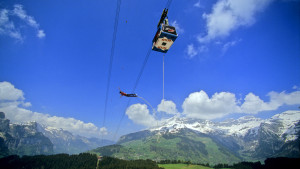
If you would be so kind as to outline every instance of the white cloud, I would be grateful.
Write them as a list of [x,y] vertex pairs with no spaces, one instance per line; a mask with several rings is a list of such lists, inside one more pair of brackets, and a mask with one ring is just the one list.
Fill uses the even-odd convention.
[[230,41],[224,44],[222,48],[222,52],[225,53],[229,48],[234,46],[242,40],[232,40],[234,41]]
[[26,99],[24,97],[24,93],[20,90],[15,88],[11,83],[7,82],[0,82],[0,101],[6,100],[13,101],[20,100],[22,100]]
[[186,52],[190,59],[191,58],[192,58],[198,54],[198,52],[195,48],[193,44],[191,44],[187,46]]
[[291,88],[295,90],[300,90],[300,86],[299,88],[297,85],[295,85]]
[[177,109],[176,108],[176,104],[172,101],[165,100],[161,100],[161,102],[158,106],[157,111],[162,112],[164,112],[168,114],[177,114],[179,113]]
[[101,130],[100,131],[101,135],[107,135],[108,133],[107,128],[103,127],[99,129]]
[[270,96],[270,101],[268,102],[266,102],[262,100],[257,96],[252,93],[250,93],[245,97],[244,102],[241,106],[241,111],[245,113],[254,114],[264,111],[277,110],[280,106],[287,105],[293,105],[300,104],[300,91],[290,92],[292,93],[287,93],[283,92],[279,93],[273,91],[273,92],[268,93],[269,98]]
[[178,24],[176,20],[173,21],[173,23],[172,21],[170,25],[175,27],[176,28],[176,32],[179,34],[180,34],[184,33],[184,29]]
[[25,102],[21,104],[23,105],[21,106],[28,107],[32,106],[30,102]]
[[9,20],[8,15],[9,11],[5,9],[0,9],[0,35],[7,35],[11,37],[20,41],[22,41],[22,37],[20,31],[16,29],[14,23]]
[[284,105],[295,105],[300,104],[300,91],[295,91],[290,93],[282,92],[281,93],[275,92],[269,92],[267,96],[271,97],[269,102],[264,101],[259,97],[252,93],[247,94],[244,99],[244,101],[240,106],[240,101],[238,101],[233,93],[226,92],[216,93],[210,98],[203,90],[199,92],[195,92],[190,94],[185,100],[182,105],[183,110],[183,114],[189,117],[203,119],[211,119],[220,118],[233,113],[239,113],[256,114],[260,112],[276,110],[280,107]]
[[126,113],[126,114],[130,120],[132,120],[134,123],[139,124],[144,126],[149,127],[156,125],[157,123],[153,116],[150,114],[146,104],[141,104],[137,103],[139,104],[134,104],[127,108]]
[[193,5],[193,6],[198,8],[202,8],[202,6],[200,2],[200,0]]
[[[35,19],[31,16],[27,15],[26,11],[24,10],[22,5],[18,4],[15,4],[13,10],[1,9],[0,10],[0,34],[5,35],[7,35],[17,40],[22,41],[23,41],[23,38],[20,31],[24,26],[21,21],[25,22],[27,26],[28,26],[36,30],[38,39],[39,38],[44,38],[45,34],[43,30],[39,29],[40,26]],[[15,27],[16,23],[18,23],[19,27]],[[21,20],[19,21],[15,20],[17,19]]]
[[48,126],[57,128],[61,128],[69,131],[75,134],[84,136],[89,137],[99,137],[103,134],[107,134],[107,128],[99,128],[91,123],[86,123],[80,120],[72,118],[53,116],[46,114],[35,112],[21,107],[21,106],[28,107],[32,104],[28,102],[24,102],[25,98],[24,97],[24,93],[20,90],[15,88],[11,83],[7,82],[0,82],[0,111],[4,112],[7,118],[13,122],[22,123],[30,121],[35,121],[41,124]]
[[182,105],[183,111],[183,115],[184,113],[187,117],[203,119],[212,119],[219,118],[231,113],[235,112],[239,112],[239,108],[237,105],[237,101],[235,95],[231,93],[227,92],[215,93],[210,99],[209,97],[205,92],[201,90],[200,92],[195,92],[190,94],[185,100]]
[[266,103],[257,96],[252,93],[250,93],[245,97],[244,102],[241,106],[242,112],[250,114],[255,114],[259,112],[259,111],[263,111],[270,110],[274,109],[274,106],[273,108],[268,104]]
[[255,15],[262,10],[274,0],[219,0],[213,7],[212,12],[208,14],[204,13],[203,17],[206,21],[207,34],[198,38],[199,42],[203,43],[208,42],[214,39],[227,36],[234,30],[242,26],[248,26],[252,25],[255,21]]
[[38,30],[38,32],[37,37],[40,38],[44,38],[46,36],[43,30]]

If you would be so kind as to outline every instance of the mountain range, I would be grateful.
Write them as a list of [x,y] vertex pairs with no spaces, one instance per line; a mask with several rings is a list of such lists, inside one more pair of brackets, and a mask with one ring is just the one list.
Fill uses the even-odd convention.
[[72,133],[65,130],[47,126],[42,125],[36,122],[30,122],[22,124],[16,124],[10,123],[10,120],[5,118],[5,114],[2,112],[0,112],[0,157],[6,156],[12,154],[16,154],[21,156],[26,155],[34,155],[45,154],[45,155],[62,153],[73,154],[77,154],[100,146],[107,145],[115,143],[108,140],[102,140],[98,138],[87,138],[82,136],[74,135]]
[[230,164],[246,160],[251,161],[259,160],[262,161],[270,157],[300,157],[299,145],[300,123],[300,111],[288,111],[275,115],[269,119],[262,119],[251,116],[242,117],[238,119],[231,119],[221,122],[215,122],[207,120],[200,120],[177,117],[170,118],[159,125],[149,129],[134,133],[123,135],[115,145],[100,147],[91,151],[98,154],[111,156],[124,159],[152,159],[157,161],[166,159],[173,160],[180,160],[189,161],[197,163],[211,163],[209,164],[225,163]]
[[51,154],[64,153],[73,154],[88,151],[93,153],[125,159],[150,159],[158,161],[163,160],[173,160],[190,161],[195,163],[210,164],[215,164],[222,163],[231,164],[243,161],[261,161],[271,157],[300,157],[300,111],[286,111],[267,119],[262,119],[251,116],[242,117],[238,119],[231,119],[221,122],[215,122],[207,120],[200,120],[182,117],[173,117],[154,127],[144,130],[122,136],[115,145],[112,141],[95,138],[88,138],[72,134],[72,133],[65,130],[42,125],[36,122],[30,122],[22,124],[14,124],[5,118],[5,114],[0,111],[0,157],[6,156],[11,154],[26,155]]

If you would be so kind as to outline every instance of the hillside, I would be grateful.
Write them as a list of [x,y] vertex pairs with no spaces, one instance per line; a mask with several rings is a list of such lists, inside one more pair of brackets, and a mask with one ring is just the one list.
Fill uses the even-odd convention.
[[107,140],[102,140],[98,138],[88,138],[76,135],[74,135],[70,132],[65,130],[42,125],[36,122],[31,122],[20,124],[15,124],[10,122],[10,120],[5,118],[5,114],[2,112],[0,112],[0,157],[3,157],[16,154],[21,156],[26,155],[39,155],[41,154],[46,155],[62,153],[72,154],[76,154],[99,147],[99,146],[113,144],[114,142]]
[[190,161],[194,163],[211,163],[209,164],[224,163],[231,164],[245,160],[248,161],[261,161],[271,157],[288,157],[295,158],[300,156],[299,148],[300,120],[300,111],[286,111],[265,120],[249,116],[234,120],[233,118],[223,122],[214,122],[206,120],[199,120],[175,117],[167,120],[159,126],[146,130],[125,135],[120,138],[116,145],[102,147],[89,151],[95,153],[125,159],[151,159],[156,161],[165,160],[163,159]]
[[[151,159],[157,161],[168,159],[174,160],[189,161],[189,160],[195,163],[212,163],[212,164],[229,162],[234,163],[241,161],[241,159],[229,150],[223,146],[214,141],[209,137],[203,134],[200,134],[188,129],[179,131],[178,133],[157,134],[153,134],[148,133],[149,135],[145,137],[136,138],[129,140],[124,141],[125,137],[118,142],[117,145],[102,147],[92,150],[91,152],[99,154],[106,156],[112,156],[117,158],[130,160],[135,159]],[[136,135],[141,135],[145,136],[147,133],[140,132]],[[127,137],[131,137],[129,134]]]

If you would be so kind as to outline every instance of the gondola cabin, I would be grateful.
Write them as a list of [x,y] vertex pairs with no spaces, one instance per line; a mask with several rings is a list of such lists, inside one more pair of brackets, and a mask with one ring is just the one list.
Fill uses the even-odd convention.
[[178,36],[176,32],[176,31],[175,27],[167,25],[161,24],[158,29],[156,34],[152,42],[153,42],[153,44],[152,49],[155,51],[166,53],[170,48]]
[[169,25],[167,17],[168,9],[164,9],[160,20],[157,27],[157,31],[153,39],[152,44],[153,42],[152,49],[152,50],[165,53],[168,51],[178,36],[176,32],[176,31],[175,27]]

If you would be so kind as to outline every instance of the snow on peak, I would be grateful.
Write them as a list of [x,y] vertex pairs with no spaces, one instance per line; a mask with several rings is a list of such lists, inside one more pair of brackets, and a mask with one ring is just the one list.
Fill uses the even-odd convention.
[[226,135],[245,136],[249,131],[253,130],[257,133],[257,129],[264,120],[251,116],[246,116],[235,120],[229,120],[222,122],[221,121],[218,125],[218,129],[224,131],[225,134],[226,132]]
[[300,111],[294,111],[290,110],[279,114],[274,115],[273,117],[266,121],[266,123],[270,124],[274,123],[278,124],[278,128],[279,130],[277,134],[281,137],[284,137],[286,142],[289,141],[291,141],[297,139],[297,134],[300,129],[295,127],[299,122],[300,124]]
[[264,120],[253,117],[245,117],[235,120],[230,120],[223,122],[218,123],[207,120],[198,120],[187,118],[182,118],[175,117],[168,119],[163,122],[159,126],[151,128],[150,131],[161,131],[175,133],[179,131],[181,129],[186,128],[207,134],[210,133],[226,133],[226,135],[230,135],[245,136],[245,135],[250,129],[257,128],[263,121]]
[[163,121],[158,125],[150,129],[150,131],[168,132],[175,133],[179,131],[184,128],[190,129],[196,131],[207,134],[224,134],[230,136],[244,137],[248,134],[257,134],[261,124],[263,123],[274,124],[280,126],[278,135],[285,138],[287,141],[294,140],[297,138],[296,134],[300,129],[298,129],[294,126],[300,121],[300,111],[287,111],[276,115],[275,114],[272,118],[265,120],[251,116],[245,116],[238,119],[229,119],[222,122],[214,122],[207,120],[203,120],[187,118],[177,116]]

